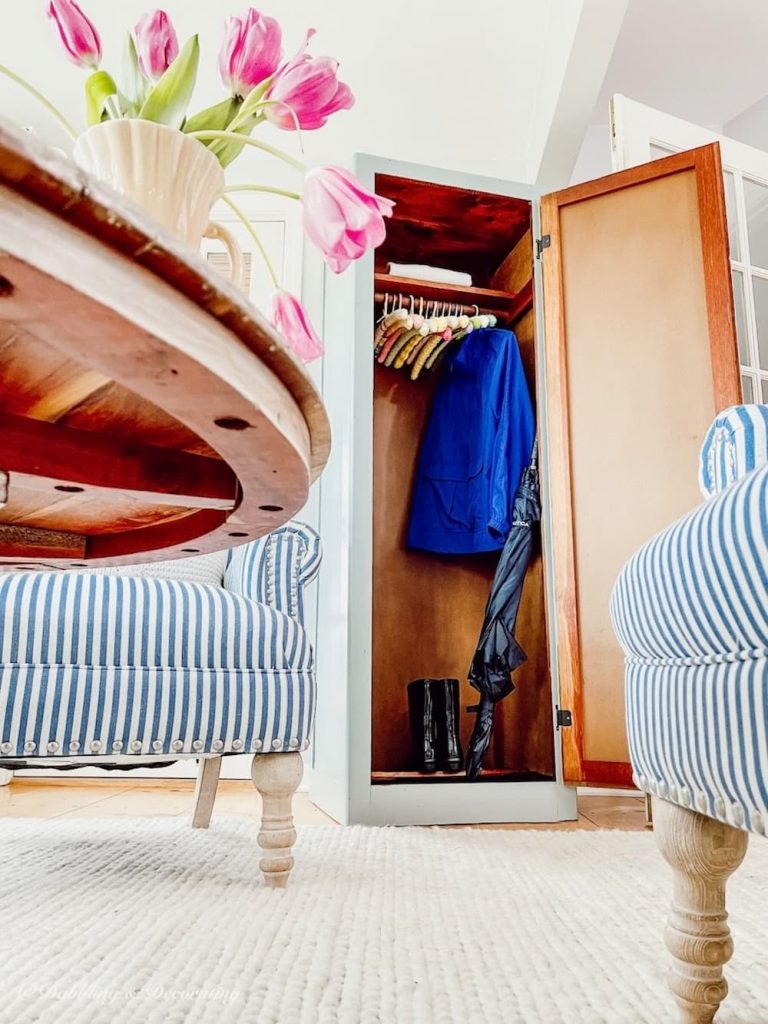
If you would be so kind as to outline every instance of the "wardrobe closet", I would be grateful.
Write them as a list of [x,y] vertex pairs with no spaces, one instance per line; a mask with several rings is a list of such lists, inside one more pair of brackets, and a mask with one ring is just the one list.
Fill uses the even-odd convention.
[[[611,587],[624,560],[653,532],[698,503],[695,456],[714,411],[740,399],[721,171],[717,147],[705,147],[540,198],[534,188],[360,156],[354,169],[373,189],[397,203],[384,245],[345,277],[327,281],[324,392],[334,426],[334,453],[321,485],[321,529],[326,553],[318,602],[318,708],[311,792],[319,804],[342,821],[408,823],[559,820],[576,817],[575,784],[632,785],[623,722],[623,663],[607,614]],[[374,361],[373,333],[386,293],[407,306],[429,301],[492,312],[516,336],[537,418],[543,507],[540,538],[526,576],[515,636],[529,658],[514,674],[515,691],[496,708],[493,736],[479,780],[469,783],[462,773],[420,773],[412,767],[406,686],[419,677],[457,677],[461,682],[461,740],[466,750],[479,694],[466,681],[499,553],[441,556],[408,548],[406,535],[419,451],[441,363],[417,377]],[[471,274],[472,286],[425,283],[388,274],[389,263],[426,264]]]

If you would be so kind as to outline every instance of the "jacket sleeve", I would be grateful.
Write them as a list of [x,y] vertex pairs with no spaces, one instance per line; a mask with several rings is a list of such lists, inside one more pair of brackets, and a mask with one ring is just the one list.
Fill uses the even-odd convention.
[[492,451],[490,481],[490,516],[488,530],[503,542],[512,527],[511,517],[514,500],[523,473],[531,458],[535,434],[535,418],[523,365],[515,335],[509,331],[509,339],[499,383],[500,389],[497,405],[498,411],[495,437]]

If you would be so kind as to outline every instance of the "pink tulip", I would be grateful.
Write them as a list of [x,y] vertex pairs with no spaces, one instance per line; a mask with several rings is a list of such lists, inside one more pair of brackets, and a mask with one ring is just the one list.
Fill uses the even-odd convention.
[[308,363],[323,354],[324,348],[321,340],[315,331],[301,303],[290,293],[278,290],[273,297],[271,320],[275,327],[287,342],[289,346],[303,362]]
[[179,53],[177,36],[168,14],[161,10],[156,10],[143,16],[132,30],[140,68],[144,76],[152,82],[156,82],[164,73]]
[[277,20],[262,15],[252,7],[244,19],[232,17],[225,21],[225,38],[219,57],[219,66],[222,83],[232,91],[233,95],[244,96],[254,87],[273,74],[277,68],[282,55],[282,31]]
[[57,26],[64,48],[72,61],[79,66],[94,69],[98,67],[102,53],[100,37],[95,27],[74,0],[50,0],[47,13]]
[[341,273],[354,260],[358,260],[369,248],[374,248],[383,242],[386,232],[383,216],[391,216],[394,203],[369,191],[349,172],[339,168],[325,167],[311,170],[306,176],[303,198],[303,221],[306,234],[322,252],[326,262],[334,273]]
[[280,128],[286,130],[294,130],[298,126],[302,129],[311,130],[323,127],[331,114],[339,110],[352,108],[354,97],[349,87],[337,79],[338,62],[331,57],[313,57],[305,50],[316,30],[310,29],[298,54],[280,68],[265,95],[265,99],[272,102],[265,109],[266,117]]

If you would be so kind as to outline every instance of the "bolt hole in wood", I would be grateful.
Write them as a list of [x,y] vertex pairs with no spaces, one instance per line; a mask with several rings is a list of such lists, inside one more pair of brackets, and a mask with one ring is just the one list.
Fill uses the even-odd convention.
[[243,537],[247,537],[249,533],[242,531],[236,531],[232,532],[229,532],[229,536],[234,538]]
[[250,424],[246,421],[238,417],[221,417],[214,420],[215,425],[223,429],[241,431],[249,428]]
[[84,487],[73,485],[55,485],[54,489],[60,492],[67,493],[80,493],[84,491]]
[[268,512],[279,512],[283,511],[283,506],[279,506],[275,505],[266,504],[264,505],[260,505],[259,508],[260,510]]
[[200,549],[194,548],[183,548],[181,553],[193,554],[198,554]]
[[75,563],[70,563],[70,567],[75,568],[83,568],[87,567],[87,563],[82,562],[79,562]]
[[0,274],[0,298],[10,296],[14,291],[14,285],[5,277]]

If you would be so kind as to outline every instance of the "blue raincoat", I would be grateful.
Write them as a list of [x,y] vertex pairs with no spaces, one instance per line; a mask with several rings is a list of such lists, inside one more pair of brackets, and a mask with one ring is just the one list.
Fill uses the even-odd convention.
[[535,432],[535,420],[517,340],[512,331],[495,328],[473,330],[446,366],[437,385],[422,444],[412,501],[407,541],[409,547],[437,553],[454,554],[475,553],[501,550],[511,527],[513,502],[523,473],[531,458]]

